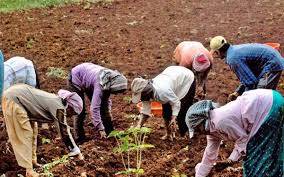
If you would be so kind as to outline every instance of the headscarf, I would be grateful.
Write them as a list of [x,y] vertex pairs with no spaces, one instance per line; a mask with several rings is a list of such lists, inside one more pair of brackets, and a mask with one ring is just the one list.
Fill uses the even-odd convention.
[[111,92],[115,92],[128,89],[127,88],[127,80],[125,76],[119,72],[115,70],[115,71],[109,69],[106,69],[102,70],[99,76],[100,78],[100,83],[104,91],[105,90],[110,90]]
[[211,65],[209,60],[204,54],[200,53],[201,54],[198,54],[193,57],[193,61],[192,65],[193,69],[197,71],[198,72],[202,72],[209,68],[210,66]]
[[192,105],[188,110],[186,116],[186,123],[188,127],[189,131],[189,135],[191,139],[192,138],[194,134],[194,129],[199,125],[202,123],[204,123],[210,118],[209,111],[219,106],[218,105],[218,104],[213,102],[210,100],[202,100]]
[[132,102],[134,103],[138,103],[141,99],[141,92],[144,90],[148,83],[148,80],[146,80],[142,78],[135,78],[132,82],[131,86],[132,94]]
[[81,98],[76,92],[72,92],[62,89],[61,88],[58,92],[58,96],[65,100],[66,101],[68,106],[71,106],[76,113],[79,114],[82,112],[83,106],[83,102]]

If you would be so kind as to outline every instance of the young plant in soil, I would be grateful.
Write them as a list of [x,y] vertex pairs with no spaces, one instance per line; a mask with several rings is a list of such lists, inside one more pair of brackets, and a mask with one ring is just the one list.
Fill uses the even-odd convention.
[[62,158],[55,160],[53,162],[45,164],[42,168],[43,168],[43,173],[41,173],[42,176],[49,177],[54,177],[53,173],[49,171],[51,170],[51,169],[59,164],[63,164],[68,162],[68,157],[69,159],[68,155],[64,155],[63,157],[62,155]]
[[48,77],[60,78],[61,79],[66,79],[68,78],[68,74],[67,73],[64,69],[60,68],[52,67],[48,67],[48,70],[46,74]]
[[[140,128],[136,127],[130,127],[130,128],[124,131],[119,131],[115,130],[110,133],[109,137],[113,137],[116,139],[118,147],[115,147],[113,151],[121,156],[121,159],[125,169],[126,170],[117,172],[116,175],[125,175],[129,176],[133,174],[137,177],[142,174],[144,173],[144,171],[141,167],[142,161],[142,151],[154,147],[153,145],[145,143],[146,135],[150,133],[152,129],[145,127]],[[130,163],[134,163],[137,167],[131,167]],[[135,154],[135,156],[129,156],[133,154]]]

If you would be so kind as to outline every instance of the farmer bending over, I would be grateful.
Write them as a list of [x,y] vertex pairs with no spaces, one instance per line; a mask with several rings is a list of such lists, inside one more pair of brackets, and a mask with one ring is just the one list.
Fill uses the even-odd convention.
[[135,78],[131,84],[132,94],[132,103],[138,103],[141,99],[142,103],[142,109],[138,126],[143,126],[147,118],[151,117],[151,100],[155,100],[162,103],[163,112],[163,116],[167,130],[165,136],[162,137],[162,139],[173,138],[175,137],[171,137],[171,127],[176,129],[176,121],[177,121],[179,129],[181,136],[184,136],[187,131],[187,128],[185,122],[185,117],[187,109],[192,105],[195,92],[195,82],[194,75],[192,71],[182,66],[171,66],[166,68],[163,72],[151,80],[147,80],[140,78]]
[[33,169],[33,165],[38,166],[36,154],[37,136],[38,131],[36,126],[32,123],[37,122],[49,123],[54,122],[57,127],[63,141],[70,151],[69,155],[71,156],[80,155],[80,150],[77,145],[76,145],[70,132],[70,128],[67,124],[66,115],[69,117],[73,114],[77,114],[81,113],[83,104],[81,98],[76,93],[72,93],[66,90],[60,90],[57,95],[36,89],[28,85],[22,84],[17,84],[7,89],[3,94],[2,105],[4,118],[8,135],[10,141],[18,163],[20,167],[26,168],[26,177],[36,177],[39,175]]
[[284,118],[283,114],[284,108],[284,100],[281,94],[277,91],[265,89],[257,89],[245,92],[239,97],[237,99],[221,107],[217,108],[216,104],[209,100],[204,100],[196,103],[189,108],[186,117],[186,123],[189,129],[191,139],[194,135],[194,132],[198,129],[200,134],[207,134],[207,145],[201,163],[197,164],[195,168],[196,172],[196,177],[206,177],[212,168],[217,158],[221,140],[229,140],[235,142],[235,147],[228,160],[217,163],[216,166],[225,168],[243,158],[243,171],[244,177],[283,177],[283,167],[284,161],[283,157],[284,137],[283,133],[284,129]]
[[281,77],[281,73],[284,68],[284,60],[278,51],[269,46],[262,44],[255,43],[236,45],[232,45],[227,42],[224,37],[220,36],[215,36],[210,42],[210,46],[212,53],[215,52],[221,59],[225,58],[226,62],[234,73],[236,74],[242,84],[237,88],[235,92],[229,95],[228,101],[234,100],[238,96],[242,94],[245,91],[258,88],[274,89],[275,90]]
[[14,84],[21,83],[29,85],[39,89],[40,88],[39,81],[39,80],[36,69],[32,61],[24,58],[25,57],[12,57],[12,58],[4,62],[4,84],[3,89],[4,91]]
[[176,48],[174,52],[174,56],[173,59],[178,65],[183,66],[193,71],[195,75],[197,83],[197,86],[196,95],[202,96],[200,97],[203,98],[206,96],[206,83],[207,77],[209,72],[212,67],[213,58],[209,51],[199,42],[193,41],[182,41]]
[[91,63],[84,63],[72,68],[70,73],[68,83],[70,90],[75,91],[82,98],[83,102],[83,110],[76,121],[76,133],[78,137],[77,142],[82,143],[85,139],[85,134],[83,125],[86,115],[84,94],[86,94],[91,102],[90,110],[94,126],[99,131],[101,138],[105,138],[110,132],[114,130],[112,122],[112,116],[110,111],[111,109],[111,105],[110,94],[115,94],[124,92],[127,88],[127,80],[124,75],[117,71],[113,70]]

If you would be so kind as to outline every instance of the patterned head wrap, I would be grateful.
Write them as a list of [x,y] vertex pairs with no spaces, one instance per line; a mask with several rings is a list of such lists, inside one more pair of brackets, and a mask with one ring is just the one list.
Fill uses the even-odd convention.
[[99,77],[100,77],[100,83],[104,91],[105,90],[110,90],[111,92],[115,92],[128,89],[127,88],[127,81],[126,77],[122,74],[120,72],[108,69],[104,69],[106,70],[102,70]]
[[79,114],[82,112],[83,106],[83,102],[80,96],[75,92],[71,92],[66,90],[60,89],[58,92],[58,96],[65,100],[66,100],[68,106],[71,106],[76,113]]
[[186,116],[186,123],[188,127],[189,131],[190,138],[192,138],[194,134],[194,129],[199,125],[204,122],[208,119],[210,118],[209,111],[219,106],[218,105],[218,104],[213,102],[210,100],[202,100],[192,105],[188,110]]

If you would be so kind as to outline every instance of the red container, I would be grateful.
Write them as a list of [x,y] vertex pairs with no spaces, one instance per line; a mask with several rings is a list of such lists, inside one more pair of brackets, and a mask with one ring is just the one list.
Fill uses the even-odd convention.
[[[151,113],[156,117],[162,117],[162,104],[159,102],[154,102],[156,101],[152,102],[151,103]],[[142,109],[142,102],[140,102],[137,104],[137,108],[139,109],[140,112]]]
[[265,44],[272,47],[273,48],[279,51],[280,47],[280,44],[278,43],[263,43]]

